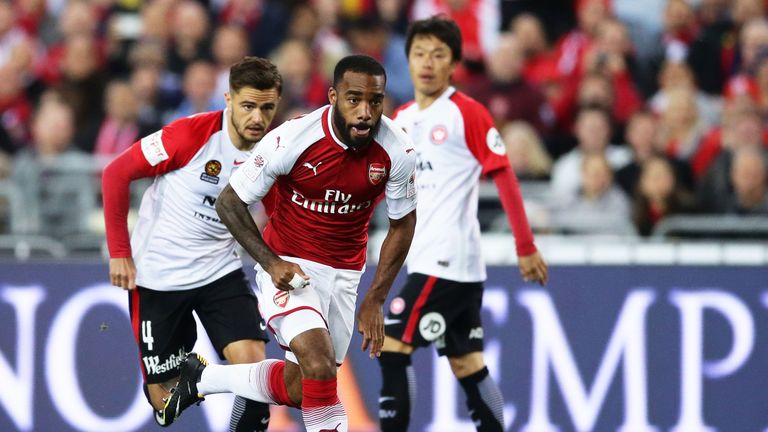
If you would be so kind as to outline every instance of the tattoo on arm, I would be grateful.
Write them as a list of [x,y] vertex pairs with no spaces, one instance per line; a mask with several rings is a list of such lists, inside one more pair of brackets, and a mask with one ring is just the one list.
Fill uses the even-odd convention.
[[266,270],[278,257],[269,247],[264,241],[248,209],[248,205],[241,200],[231,186],[227,185],[216,200],[215,208],[221,220],[227,227],[234,237],[247,252],[251,256]]

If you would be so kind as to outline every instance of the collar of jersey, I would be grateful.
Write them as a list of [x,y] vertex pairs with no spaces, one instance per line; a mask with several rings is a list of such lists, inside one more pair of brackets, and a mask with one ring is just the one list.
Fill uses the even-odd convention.
[[419,118],[425,114],[423,113],[428,113],[431,109],[439,104],[438,102],[449,99],[456,91],[455,87],[449,85],[438,98],[431,104],[426,108],[422,110],[418,108],[418,104],[414,104],[417,108],[417,113],[420,114]]
[[345,150],[349,147],[337,138],[333,130],[332,124],[332,120],[333,106],[329,106],[325,113],[323,115],[323,119],[322,123],[326,136],[330,137],[333,141],[343,149]]

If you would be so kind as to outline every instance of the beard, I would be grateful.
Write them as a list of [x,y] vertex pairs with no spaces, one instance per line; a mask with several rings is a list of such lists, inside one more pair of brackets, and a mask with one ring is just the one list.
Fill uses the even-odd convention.
[[[355,150],[359,150],[368,146],[378,132],[381,124],[381,119],[378,120],[373,124],[358,123],[354,124],[348,124],[341,114],[337,105],[334,105],[333,114],[333,122],[336,128],[339,132],[340,138],[343,143]],[[351,128],[356,126],[360,127],[367,126],[371,128],[367,137],[354,137],[351,132]]]
[[246,126],[242,124],[242,127],[237,125],[233,117],[230,117],[230,123],[233,129],[240,139],[241,142],[244,146],[243,150],[249,150],[253,148],[263,137],[265,133],[264,131],[258,138],[253,138],[246,135]]

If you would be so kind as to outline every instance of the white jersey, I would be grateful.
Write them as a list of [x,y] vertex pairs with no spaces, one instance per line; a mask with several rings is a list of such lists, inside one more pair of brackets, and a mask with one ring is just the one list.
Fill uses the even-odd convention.
[[243,266],[236,252],[236,242],[218,216],[214,207],[218,195],[227,184],[231,175],[251,154],[237,149],[231,141],[227,132],[228,124],[224,111],[201,114],[178,120],[140,141],[142,154],[149,164],[160,170],[153,183],[144,194],[139,211],[139,217],[131,237],[131,245],[137,272],[137,285],[157,290],[167,291],[193,289],[208,284]]
[[422,111],[413,101],[395,112],[394,121],[413,139],[417,154],[417,186],[419,194],[416,231],[407,260],[408,273],[420,273],[460,282],[477,282],[486,280],[486,269],[481,255],[479,222],[477,216],[480,175],[510,166],[503,143],[488,111],[475,100],[450,87],[436,101]]

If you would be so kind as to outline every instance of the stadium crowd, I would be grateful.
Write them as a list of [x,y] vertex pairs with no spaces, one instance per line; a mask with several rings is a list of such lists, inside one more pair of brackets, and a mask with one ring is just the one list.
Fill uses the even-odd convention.
[[546,1],[457,0],[68,0],[1,0],[0,13],[0,234],[40,234],[63,240],[70,235],[99,232],[99,181],[102,166],[133,143],[171,120],[199,112],[222,109],[230,66],[247,54],[272,58],[284,78],[284,92],[274,124],[326,104],[333,67],[342,56],[355,52],[369,54],[384,63],[388,76],[386,114],[411,99],[412,91],[404,48],[404,34],[408,21],[442,13],[454,18],[462,29],[465,59],[453,77],[456,86],[489,108],[504,139],[513,168],[523,183],[546,184],[546,192],[527,198],[533,226],[539,231],[605,233],[648,235],[668,215],[694,213],[768,215],[766,164],[768,101],[768,0],[605,0]]

